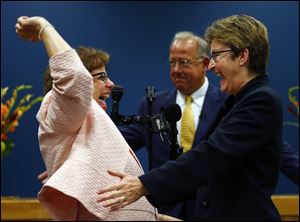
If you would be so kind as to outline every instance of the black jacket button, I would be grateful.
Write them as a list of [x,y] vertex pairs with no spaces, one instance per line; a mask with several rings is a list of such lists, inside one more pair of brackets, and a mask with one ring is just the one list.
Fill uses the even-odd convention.
[[203,207],[208,208],[209,207],[209,203],[205,201],[203,201],[202,204]]

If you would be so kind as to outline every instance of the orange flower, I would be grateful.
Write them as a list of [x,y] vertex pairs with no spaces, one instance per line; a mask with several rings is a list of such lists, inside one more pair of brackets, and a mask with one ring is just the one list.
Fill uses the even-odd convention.
[[6,133],[1,133],[1,141],[6,141],[8,139]]
[[9,132],[14,132],[16,127],[19,125],[17,120],[16,120],[14,121],[10,124],[10,125],[8,129]]
[[1,123],[4,116],[5,116],[8,111],[8,110],[7,106],[1,103]]
[[43,97],[38,97],[34,99],[32,98],[33,94],[27,94],[21,99],[19,101],[17,105],[15,104],[17,101],[18,93],[23,90],[29,89],[32,87],[29,85],[21,85],[16,87],[13,91],[11,98],[4,102],[2,100],[8,91],[8,87],[1,88],[1,158],[3,158],[6,154],[10,152],[14,145],[13,141],[9,140],[7,133],[11,133],[14,132],[19,124],[19,120],[27,110],[28,110],[36,103],[42,101]]

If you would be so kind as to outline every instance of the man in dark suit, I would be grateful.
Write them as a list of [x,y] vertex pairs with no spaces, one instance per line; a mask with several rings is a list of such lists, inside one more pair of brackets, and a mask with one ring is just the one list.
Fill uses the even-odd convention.
[[[271,199],[276,186],[282,157],[282,110],[279,97],[267,84],[266,67],[269,54],[269,46],[267,30],[262,23],[250,16],[242,15],[235,15],[215,22],[207,29],[206,37],[211,47],[211,57],[209,66],[221,79],[220,83],[222,91],[230,95],[214,122],[202,140],[188,152],[178,158],[148,172],[138,178],[118,172],[109,171],[109,173],[122,179],[120,183],[97,192],[101,194],[111,191],[115,191],[105,196],[100,196],[97,202],[108,201],[103,205],[115,209],[123,207],[135,201],[144,195],[156,206],[160,207],[195,198],[193,213],[190,219],[199,220],[280,220],[279,214]],[[180,58],[175,58],[170,64],[177,66],[185,64]],[[190,59],[188,64],[195,60]]]

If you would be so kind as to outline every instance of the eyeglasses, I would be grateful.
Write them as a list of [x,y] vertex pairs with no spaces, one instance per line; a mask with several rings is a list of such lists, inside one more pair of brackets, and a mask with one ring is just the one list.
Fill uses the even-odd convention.
[[92,74],[93,77],[96,77],[96,79],[102,81],[104,83],[106,83],[107,82],[109,78],[106,72],[99,72],[101,73]]
[[224,57],[225,55],[222,57],[218,56],[221,54],[227,52],[233,52],[233,50],[231,49],[226,49],[228,50],[217,51],[213,52],[210,58],[210,60],[212,59],[216,64],[220,59]]
[[170,60],[169,61],[170,66],[173,68],[175,67],[177,62],[178,62],[179,66],[184,67],[188,67],[192,64],[197,60],[201,59],[201,56],[200,58],[188,59],[186,59]]

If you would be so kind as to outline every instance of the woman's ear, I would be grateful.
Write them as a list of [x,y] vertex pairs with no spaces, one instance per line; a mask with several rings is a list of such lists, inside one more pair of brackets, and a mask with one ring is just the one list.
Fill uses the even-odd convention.
[[240,54],[240,62],[239,62],[242,67],[244,65],[248,62],[249,58],[249,50],[246,48],[242,50]]

